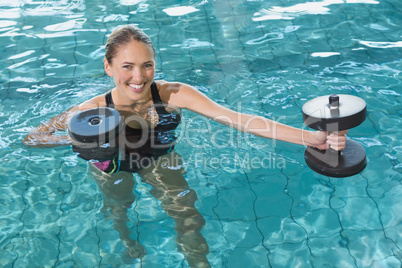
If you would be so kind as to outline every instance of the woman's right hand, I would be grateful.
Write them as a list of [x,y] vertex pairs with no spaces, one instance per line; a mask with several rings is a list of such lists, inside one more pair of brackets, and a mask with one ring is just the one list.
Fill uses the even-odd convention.
[[331,148],[334,150],[339,151],[345,149],[346,141],[346,135],[348,132],[348,130],[343,130],[345,131],[333,132],[328,135],[328,132],[322,131],[317,131],[313,133],[314,140],[312,144],[308,146],[311,146],[321,150],[325,150]]

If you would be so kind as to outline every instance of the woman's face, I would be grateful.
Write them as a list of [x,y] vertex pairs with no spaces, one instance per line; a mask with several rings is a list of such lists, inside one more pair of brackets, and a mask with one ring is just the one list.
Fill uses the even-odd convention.
[[115,56],[110,63],[105,59],[104,61],[105,69],[108,75],[114,78],[117,90],[120,97],[120,100],[129,105],[136,102],[146,102],[151,98],[150,87],[154,79],[155,73],[155,56],[153,50],[147,45],[145,43],[133,40],[129,43],[118,47],[117,52]]

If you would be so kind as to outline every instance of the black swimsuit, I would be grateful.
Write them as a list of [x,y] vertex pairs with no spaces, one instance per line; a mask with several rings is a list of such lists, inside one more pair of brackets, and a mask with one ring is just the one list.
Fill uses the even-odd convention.
[[[114,173],[120,171],[138,172],[141,168],[149,165],[155,159],[170,152],[174,148],[175,140],[176,142],[175,130],[180,123],[181,117],[179,113],[171,113],[165,110],[165,105],[161,99],[155,81],[151,85],[151,92],[154,105],[159,118],[157,125],[153,128],[132,128],[126,125],[125,130],[125,145],[120,147],[123,149],[118,159],[113,159],[104,171],[108,173]],[[114,105],[111,92],[108,92],[105,96],[107,107],[114,108]],[[137,117],[139,122],[144,122],[146,121],[142,118]]]

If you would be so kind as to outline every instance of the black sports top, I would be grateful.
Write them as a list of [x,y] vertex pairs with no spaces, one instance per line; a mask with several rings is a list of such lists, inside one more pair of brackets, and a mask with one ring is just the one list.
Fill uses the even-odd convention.
[[[120,147],[123,151],[120,155],[119,159],[114,159],[104,171],[108,173],[113,173],[120,170],[132,172],[137,172],[143,167],[148,165],[157,158],[168,153],[173,149],[176,139],[175,134],[175,130],[179,124],[181,119],[180,113],[171,113],[167,111],[165,105],[161,99],[155,81],[151,85],[151,93],[153,102],[159,119],[157,125],[153,128],[132,128],[126,125],[125,130],[125,145]],[[107,107],[115,108],[112,97],[111,92],[108,92],[105,96]],[[144,119],[137,117],[139,122],[142,123]]]

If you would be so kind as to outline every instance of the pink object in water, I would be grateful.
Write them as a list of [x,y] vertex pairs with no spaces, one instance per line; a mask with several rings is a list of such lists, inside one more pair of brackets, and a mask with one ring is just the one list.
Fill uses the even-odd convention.
[[106,170],[109,165],[111,160],[106,160],[108,161],[100,162],[95,162],[94,165],[102,171]]

